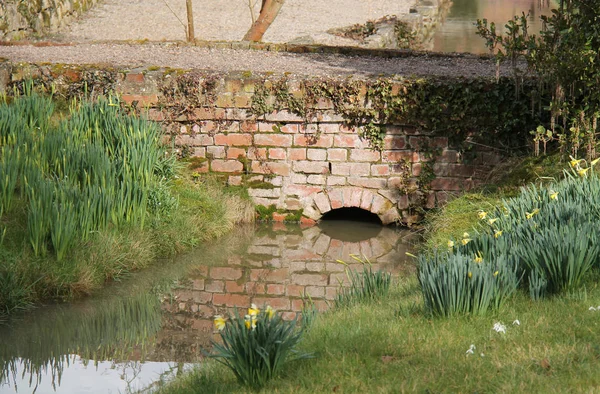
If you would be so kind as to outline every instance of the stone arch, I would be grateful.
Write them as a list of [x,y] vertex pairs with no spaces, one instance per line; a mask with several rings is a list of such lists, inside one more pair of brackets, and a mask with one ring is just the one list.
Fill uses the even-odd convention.
[[330,188],[318,193],[311,199],[307,200],[304,206],[304,214],[314,220],[319,220],[328,212],[334,209],[345,208],[358,208],[366,210],[378,216],[384,225],[395,223],[400,221],[401,215],[393,201],[375,191],[358,187],[339,187],[335,188]]

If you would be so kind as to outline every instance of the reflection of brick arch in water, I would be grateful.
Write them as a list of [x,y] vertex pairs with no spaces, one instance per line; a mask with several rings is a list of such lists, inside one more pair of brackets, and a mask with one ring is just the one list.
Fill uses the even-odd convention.
[[400,216],[398,211],[395,206],[397,202],[392,193],[387,193],[388,197],[370,190],[357,187],[340,187],[338,188],[329,188],[317,194],[312,198],[305,199],[303,202],[305,212],[307,212],[314,218],[320,219],[327,213],[335,209],[348,208],[359,208],[377,215],[384,225],[394,223],[400,220]]

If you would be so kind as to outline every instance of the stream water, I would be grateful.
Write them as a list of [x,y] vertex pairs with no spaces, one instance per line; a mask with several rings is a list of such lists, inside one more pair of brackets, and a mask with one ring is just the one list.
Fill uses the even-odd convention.
[[505,33],[504,25],[515,16],[519,16],[524,13],[529,15],[530,33],[538,34],[542,27],[540,15],[551,15],[551,7],[556,7],[559,1],[553,0],[453,0],[452,5],[444,22],[438,26],[433,38],[433,51],[442,52],[455,52],[488,53],[484,39],[476,35],[477,30],[475,26],[477,19],[486,19],[490,22],[496,23],[498,33]]
[[17,317],[6,326],[0,328],[0,393],[112,393],[149,392],[161,381],[170,379],[200,363],[213,335],[212,319],[215,314],[231,311],[234,306],[247,308],[252,301],[260,306],[267,304],[283,312],[289,319],[302,309],[301,293],[310,295],[319,309],[325,310],[346,278],[343,265],[336,260],[348,262],[350,268],[363,268],[351,255],[368,257],[375,268],[380,268],[398,275],[414,272],[414,265],[405,254],[418,242],[418,236],[408,231],[361,222],[325,221],[319,226],[303,228],[298,225],[266,224],[238,228],[227,236],[199,248],[172,261],[163,261],[149,269],[112,284],[96,296],[78,302],[45,306],[25,315]]

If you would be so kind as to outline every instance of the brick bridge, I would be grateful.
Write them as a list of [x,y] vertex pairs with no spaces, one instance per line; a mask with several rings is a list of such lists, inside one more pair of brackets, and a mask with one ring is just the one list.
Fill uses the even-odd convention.
[[[273,219],[283,221],[288,213],[302,213],[302,221],[316,221],[331,210],[354,207],[369,211],[378,216],[384,224],[417,222],[420,208],[432,208],[447,200],[449,193],[459,192],[480,183],[499,160],[491,151],[475,151],[468,163],[463,162],[460,153],[449,145],[448,137],[419,130],[409,125],[387,124],[382,150],[375,150],[359,134],[359,130],[345,126],[344,118],[335,111],[331,101],[320,99],[312,110],[310,119],[301,117],[284,108],[257,117],[251,110],[255,94],[261,87],[277,84],[283,76],[259,75],[244,73],[219,75],[168,69],[104,70],[63,66],[11,65],[3,67],[4,81],[13,81],[30,76],[51,80],[62,91],[86,86],[89,91],[105,92],[116,89],[123,101],[144,109],[151,119],[163,123],[183,155],[190,157],[192,165],[198,173],[216,173],[231,185],[246,185],[255,204],[271,208]],[[285,76],[290,95],[299,97],[303,94],[300,81]],[[435,158],[423,149],[436,150]],[[264,101],[273,103],[273,97],[263,97]]]

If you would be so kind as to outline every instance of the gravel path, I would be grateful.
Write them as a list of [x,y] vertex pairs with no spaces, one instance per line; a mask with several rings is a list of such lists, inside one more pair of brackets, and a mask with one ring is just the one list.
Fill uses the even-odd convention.
[[[289,73],[300,75],[331,76],[371,76],[383,75],[422,76],[426,75],[471,77],[476,76],[494,77],[496,70],[494,62],[473,56],[440,57],[439,55],[425,55],[391,58],[360,56],[347,56],[335,54],[301,54],[252,50],[213,49],[172,44],[119,44],[115,43],[89,44],[84,43],[64,46],[34,46],[30,45],[12,46],[0,46],[0,57],[11,61],[20,62],[78,64],[106,64],[130,68],[154,66],[217,71],[225,72],[234,71]],[[502,74],[510,72],[506,67]]]
[[[185,40],[185,29],[180,21],[186,21],[185,0],[106,0],[95,7],[82,18],[60,33],[58,37],[64,41],[76,42],[114,40],[136,40],[165,41]],[[407,14],[416,0],[286,0],[277,18],[264,37],[264,41],[274,43],[286,43],[300,37],[311,36],[320,37],[328,42],[336,37],[326,34],[327,29],[346,26],[389,15],[398,15]],[[198,40],[211,40],[240,41],[252,23],[248,0],[193,0],[195,35]],[[260,8],[260,0],[249,0],[254,4],[257,15]]]

